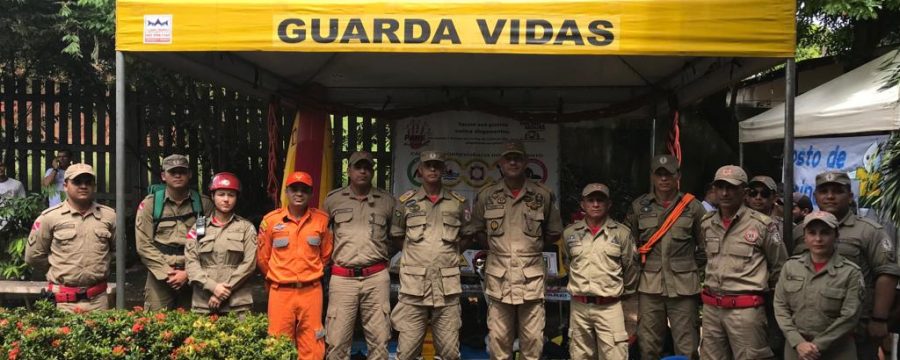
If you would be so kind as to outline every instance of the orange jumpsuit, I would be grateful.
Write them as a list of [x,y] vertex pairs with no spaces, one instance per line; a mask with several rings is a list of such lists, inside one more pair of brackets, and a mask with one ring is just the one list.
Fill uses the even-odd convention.
[[324,357],[325,345],[324,339],[325,331],[322,323],[323,295],[321,280],[324,274],[324,268],[330,260],[333,248],[333,237],[328,227],[328,214],[312,207],[299,219],[292,219],[286,207],[268,213],[259,226],[257,263],[260,270],[265,277],[269,288],[268,312],[269,322],[268,331],[270,335],[283,334],[295,339],[300,359],[312,359],[319,360]]

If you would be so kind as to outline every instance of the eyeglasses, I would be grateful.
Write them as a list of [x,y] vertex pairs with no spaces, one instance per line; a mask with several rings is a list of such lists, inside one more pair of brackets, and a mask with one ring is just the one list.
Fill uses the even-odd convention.
[[760,195],[765,198],[766,198],[770,197],[772,193],[770,190],[766,189],[759,189],[761,190],[754,189],[750,189],[747,194],[751,197],[756,197]]

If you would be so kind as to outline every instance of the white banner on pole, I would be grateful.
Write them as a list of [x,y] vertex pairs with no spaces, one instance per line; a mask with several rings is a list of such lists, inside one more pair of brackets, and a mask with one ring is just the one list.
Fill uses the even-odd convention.
[[867,136],[823,138],[807,138],[795,140],[794,165],[794,191],[799,192],[809,196],[815,207],[815,198],[813,194],[815,187],[815,178],[817,174],[827,171],[839,171],[846,172],[852,180],[851,188],[859,206],[865,208],[870,206],[871,197],[878,194],[878,182],[881,176],[877,171],[880,159],[879,148],[888,138],[887,134]]
[[444,152],[446,157],[446,168],[443,180],[445,187],[464,195],[471,202],[480,188],[489,183],[500,181],[501,177],[497,163],[502,144],[510,139],[523,141],[529,160],[526,175],[532,180],[541,182],[559,195],[559,150],[558,146],[559,130],[558,125],[538,122],[526,122],[474,111],[447,111],[397,120],[393,128],[393,193],[398,195],[421,185],[416,175],[420,151],[433,149]]

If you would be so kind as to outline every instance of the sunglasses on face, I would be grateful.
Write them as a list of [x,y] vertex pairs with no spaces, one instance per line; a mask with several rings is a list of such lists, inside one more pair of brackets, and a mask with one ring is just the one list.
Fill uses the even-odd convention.
[[765,198],[766,198],[770,197],[772,193],[770,190],[766,189],[750,189],[747,194],[751,197],[757,197],[757,195],[759,195]]

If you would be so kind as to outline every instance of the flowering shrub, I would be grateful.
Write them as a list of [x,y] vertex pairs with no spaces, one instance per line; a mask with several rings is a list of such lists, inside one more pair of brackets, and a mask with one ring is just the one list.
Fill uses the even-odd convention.
[[115,310],[75,314],[63,313],[47,302],[39,301],[31,311],[22,308],[10,309],[0,308],[0,359],[37,359],[41,360],[58,359],[83,359],[88,360],[111,359],[287,359],[297,358],[296,349],[289,339],[282,337],[275,338],[267,336],[267,321],[265,316],[249,314],[245,315],[209,316],[182,311],[149,312],[137,307],[133,311]]

